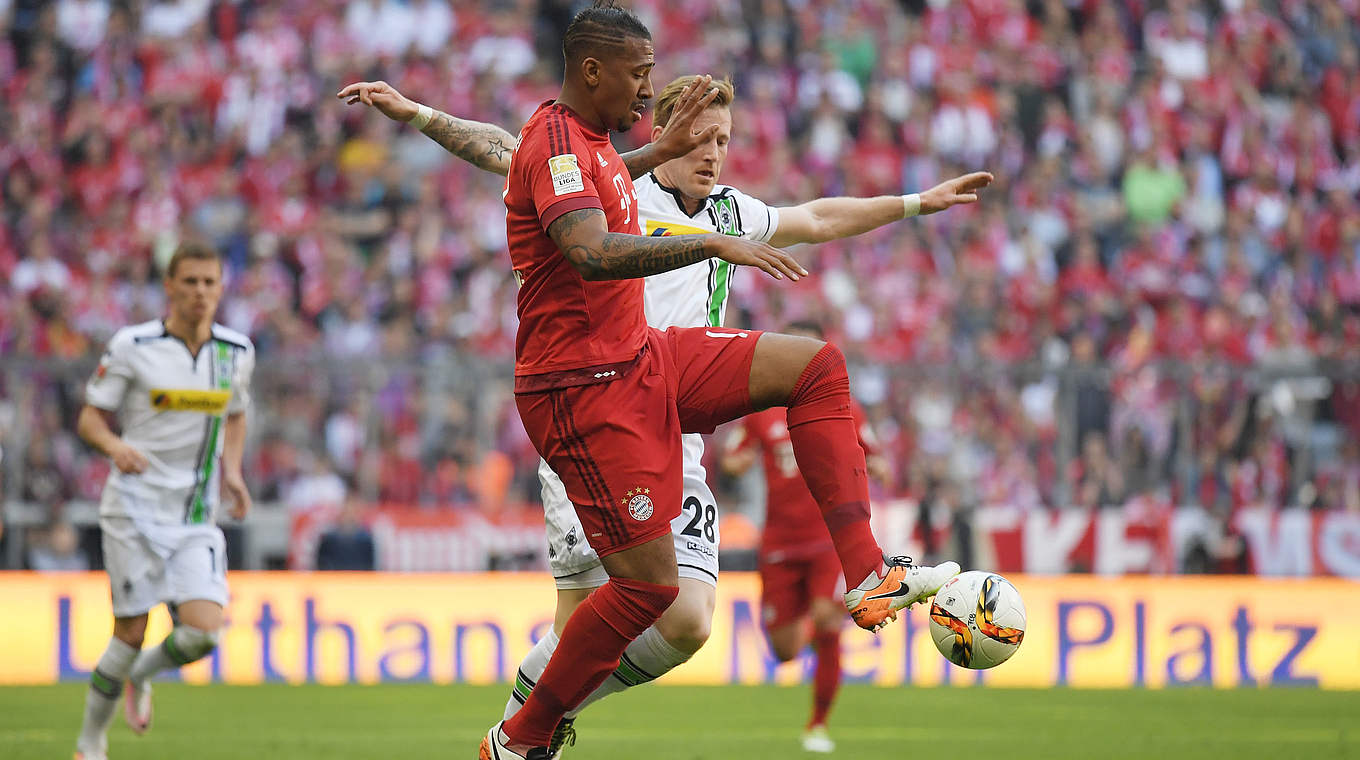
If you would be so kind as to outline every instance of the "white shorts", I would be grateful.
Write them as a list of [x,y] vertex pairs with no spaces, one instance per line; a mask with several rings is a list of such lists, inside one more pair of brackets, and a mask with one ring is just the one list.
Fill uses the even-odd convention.
[[[716,501],[706,482],[706,472],[700,463],[703,450],[702,435],[684,435],[684,497],[681,514],[671,522],[679,577],[694,579],[716,587],[718,575],[718,551],[720,540]],[[544,507],[550,567],[558,589],[593,589],[609,580],[597,554],[584,538],[584,531],[560,480],[545,461],[540,461],[539,473]]]
[[223,533],[215,524],[169,524],[138,521],[128,517],[105,516],[100,519],[104,562],[110,581],[114,617],[134,617],[148,612],[160,603],[177,604],[193,600],[208,600],[226,607],[229,597],[226,579],[226,548]]

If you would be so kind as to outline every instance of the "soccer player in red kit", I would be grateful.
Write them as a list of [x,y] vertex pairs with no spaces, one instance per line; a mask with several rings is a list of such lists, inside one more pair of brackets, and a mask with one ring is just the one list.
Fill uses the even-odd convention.
[[720,234],[640,237],[632,182],[607,133],[635,125],[653,94],[649,76],[655,59],[649,31],[631,12],[599,3],[575,16],[563,39],[566,71],[560,97],[539,107],[521,131],[506,183],[507,228],[512,267],[520,285],[514,390],[521,419],[538,452],[559,476],[610,579],[579,606],[564,626],[556,652],[520,712],[490,729],[480,748],[481,760],[547,758],[550,738],[561,717],[612,673],[624,648],[664,612],[677,595],[678,577],[670,524],[681,508],[681,433],[712,431],[716,425],[770,406],[785,406],[792,447],[827,526],[845,577],[855,583],[844,599],[857,625],[876,631],[906,606],[931,596],[959,566],[920,567],[883,555],[870,530],[864,454],[856,443],[844,358],[834,346],[805,337],[720,328],[649,328],[644,319],[642,277],[713,258],[761,269],[773,277],[796,280],[807,272],[782,251],[754,241]]
[[[722,459],[723,470],[734,476],[746,472],[758,458],[762,459],[766,491],[766,514],[757,555],[762,586],[762,621],[775,656],[781,662],[789,662],[803,650],[811,636],[815,657],[813,710],[802,739],[805,751],[829,753],[835,748],[825,724],[841,680],[840,655],[840,632],[845,617],[839,591],[843,585],[841,565],[817,504],[799,470],[783,409],[774,406],[743,418],[727,442]],[[874,436],[862,409],[852,400],[851,410],[871,476],[882,463],[873,443]],[[785,332],[821,339],[822,331],[815,323],[799,322],[790,325]]]

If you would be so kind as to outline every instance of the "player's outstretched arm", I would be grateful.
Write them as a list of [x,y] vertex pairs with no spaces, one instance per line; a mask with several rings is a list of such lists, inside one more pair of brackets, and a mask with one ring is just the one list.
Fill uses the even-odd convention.
[[818,243],[854,236],[909,217],[936,213],[956,205],[977,202],[977,191],[993,182],[993,176],[987,172],[975,172],[945,181],[922,193],[903,196],[882,196],[871,198],[838,197],[817,199],[797,206],[779,209],[778,227],[770,242],[773,246],[784,247],[801,243]]
[[481,169],[504,176],[508,174],[511,155],[518,143],[517,138],[498,126],[483,122],[461,119],[411,100],[383,81],[352,83],[341,89],[336,95],[350,104],[361,103],[375,108],[393,120],[410,123],[452,154]]
[[85,403],[78,416],[77,423],[77,434],[83,440],[110,458],[115,466],[122,472],[131,474],[144,472],[150,464],[143,454],[128,444],[112,430],[109,420],[111,413]]
[[[481,169],[504,176],[508,174],[511,155],[518,144],[518,139],[499,126],[485,122],[459,118],[411,100],[384,81],[351,83],[336,94],[350,104],[361,103],[375,108],[393,120],[410,123],[454,155]],[[632,178],[636,179],[666,161],[685,155],[709,139],[719,126],[713,125],[701,132],[694,132],[694,122],[715,99],[719,91],[711,87],[712,76],[699,77],[683,91],[670,120],[655,141],[621,156]]]
[[246,432],[246,415],[242,411],[227,415],[224,427],[224,437],[222,459],[222,479],[221,483],[224,493],[232,502],[228,514],[234,519],[240,520],[246,517],[252,506],[252,499],[246,486],[242,471],[242,465]]
[[777,279],[788,278],[795,281],[807,273],[792,257],[766,244],[725,235],[713,234],[652,237],[609,232],[604,213],[596,207],[566,212],[550,224],[547,232],[567,259],[585,280],[595,281],[639,278],[676,269],[710,258],[717,257],[735,264],[760,268]]

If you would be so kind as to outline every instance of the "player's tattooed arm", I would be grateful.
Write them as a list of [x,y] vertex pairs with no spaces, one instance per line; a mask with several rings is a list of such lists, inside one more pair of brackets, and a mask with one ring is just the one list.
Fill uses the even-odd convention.
[[682,267],[711,257],[700,235],[671,236],[655,238],[609,232],[604,214],[600,209],[589,208],[568,212],[554,221],[548,228],[548,233],[572,265],[586,281],[638,278]]
[[643,147],[621,154],[622,159],[631,178],[635,180],[670,159],[658,153],[653,144],[649,143]]
[[[433,116],[421,131],[454,155],[484,170],[503,175],[508,174],[510,157],[517,145],[517,138],[496,125],[458,118],[432,108]],[[361,103],[376,109],[389,118],[401,122],[411,122],[424,106],[408,98],[385,81],[358,82],[347,85],[336,94],[348,104]]]
[[780,280],[786,276],[794,280],[807,273],[790,256],[767,245],[730,236],[716,234],[651,237],[609,232],[602,210],[590,208],[567,212],[550,224],[547,231],[567,259],[585,280],[595,281],[639,278],[680,268],[715,256],[737,264],[759,267]]
[[508,174],[511,156],[518,143],[517,138],[498,126],[492,124],[458,118],[437,110],[431,122],[421,131],[452,154],[484,170],[504,176]]

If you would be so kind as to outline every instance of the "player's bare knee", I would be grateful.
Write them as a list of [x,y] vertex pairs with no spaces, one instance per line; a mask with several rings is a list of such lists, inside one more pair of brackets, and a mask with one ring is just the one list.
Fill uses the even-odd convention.
[[135,648],[139,648],[143,645],[148,621],[148,615],[144,614],[139,616],[123,618],[115,618],[113,636]]
[[567,622],[575,611],[594,589],[590,588],[583,589],[558,589],[553,628],[555,633],[560,636]]
[[[828,343],[808,336],[764,333],[757,344],[753,357],[750,373],[749,386],[752,405],[757,409],[786,405],[809,364]],[[844,356],[833,345],[835,359],[844,367]]]
[[786,641],[772,641],[772,651],[776,659],[780,663],[786,663],[796,658],[803,647],[802,642]]
[[770,629],[767,633],[772,653],[778,662],[782,663],[787,662],[797,657],[807,644],[806,636],[803,632],[803,623],[795,622]]
[[679,651],[692,654],[698,651],[707,641],[711,634],[711,615],[694,606],[683,606],[676,615],[671,613],[677,611],[674,605],[655,625],[664,639]]
[[814,610],[812,615],[814,631],[822,633],[838,632],[843,626],[846,619],[844,608],[830,607]]
[[635,580],[658,585],[675,587],[679,585],[679,577],[671,533],[666,534],[640,545],[601,557],[601,561],[610,577]]

